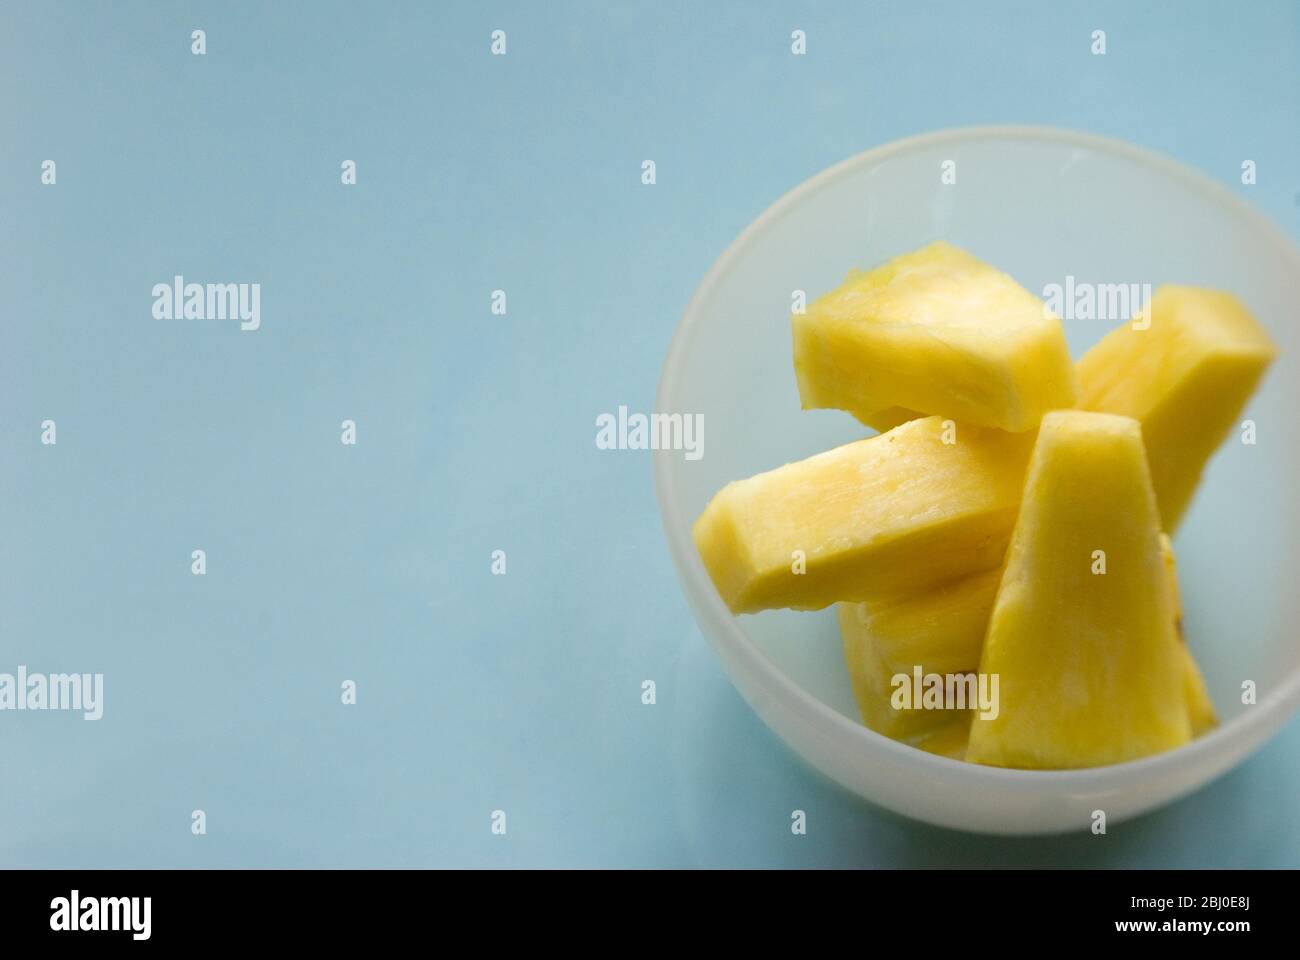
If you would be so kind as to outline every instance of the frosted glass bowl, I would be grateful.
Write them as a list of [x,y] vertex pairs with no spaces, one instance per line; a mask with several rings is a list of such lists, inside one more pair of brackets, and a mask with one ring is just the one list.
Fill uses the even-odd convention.
[[[851,791],[898,813],[948,827],[1007,835],[1089,830],[1094,810],[1104,810],[1110,825],[1186,794],[1238,763],[1279,729],[1300,701],[1300,599],[1295,500],[1297,311],[1300,300],[1300,253],[1282,233],[1231,190],[1164,157],[1098,136],[1041,128],[971,128],[924,135],[867,151],[818,174],[777,201],[738,237],[707,273],[680,321],[662,372],[656,410],[704,415],[705,445],[698,461],[669,450],[654,453],[656,488],[671,554],[698,623],[739,691],[770,728],[801,757]],[[1182,748],[1143,760],[1101,768],[1057,772],[1004,770],[946,760],[896,743],[862,726],[853,702],[832,611],[731,616],[712,586],[690,538],[690,525],[723,484],[869,434],[848,415],[833,411],[801,411],[792,370],[789,316],[794,290],[812,297],[838,284],[850,267],[867,267],[941,237],[1009,272],[1035,294],[1055,283],[1188,283],[1231,290],[1251,307],[1283,350],[1245,415],[1257,422],[1257,444],[1244,445],[1235,434],[1215,456],[1176,540],[1188,640],[1200,661],[1223,723],[1216,731]],[[1076,358],[1116,323],[1070,318],[1064,325]],[[1242,682],[1256,683],[1257,703],[1242,704]],[[955,171],[956,183],[941,183],[942,171]]]

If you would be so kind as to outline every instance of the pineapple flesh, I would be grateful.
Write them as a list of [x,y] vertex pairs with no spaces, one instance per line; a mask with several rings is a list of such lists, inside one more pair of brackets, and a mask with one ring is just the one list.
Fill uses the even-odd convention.
[[1079,360],[1080,408],[1125,415],[1140,419],[1153,483],[1165,531],[1173,533],[1186,513],[1206,462],[1230,432],[1266,369],[1277,355],[1277,349],[1243,304],[1228,293],[1185,286],[1164,286],[1157,289],[1146,311],[1135,321],[1111,332]]
[[693,527],[693,539],[713,583],[733,614],[780,607],[819,609],[841,600],[857,600],[920,590],[1000,565],[1020,500],[1024,471],[1033,442],[1032,435],[962,427],[959,435],[951,433],[942,420],[932,417],[911,421],[887,433],[860,440],[753,477],[728,484],[711,500]]
[[[962,755],[972,711],[941,711],[894,707],[892,679],[900,674],[910,677],[918,666],[923,674],[973,674],[978,667],[987,626],[1000,579],[1000,569],[995,568],[934,589],[867,602],[838,604],[838,618],[845,659],[853,691],[864,725],[884,735],[929,750],[918,738],[936,736],[939,744],[947,744],[943,730],[956,737],[952,727],[959,727]],[[953,750],[935,749],[930,751],[952,756]]]
[[1047,410],[1074,406],[1078,396],[1075,375],[1060,322],[1039,299],[1004,274],[962,250],[940,241],[896,258],[869,272],[852,272],[844,283],[793,317],[794,363],[803,408],[839,408],[869,419],[891,408],[941,415],[964,423],[1016,432],[1032,430]]
[[1185,664],[1176,633],[1174,605],[1162,556],[1160,524],[1138,422],[1129,417],[1065,410],[1045,416],[1028,471],[1025,493],[986,637],[979,671],[1000,677],[1001,704],[997,716],[972,723],[967,760],[1007,767],[1054,769],[1098,766],[1134,759],[1185,744],[1192,736],[1185,683]]

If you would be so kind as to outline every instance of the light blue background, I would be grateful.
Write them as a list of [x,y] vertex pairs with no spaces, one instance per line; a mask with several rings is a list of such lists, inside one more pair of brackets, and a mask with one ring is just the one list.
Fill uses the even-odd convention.
[[[1300,724],[1196,796],[1096,837],[1019,840],[974,837],[918,825],[867,807],[807,769],[770,735],[731,688],[692,622],[663,545],[647,453],[597,451],[593,419],[621,404],[648,411],[673,327],[698,280],[733,237],[784,191],[845,156],[900,137],[959,124],[1040,123],[1101,132],[1172,154],[1241,191],[1293,236],[1300,232],[1300,15],[1294,4],[1119,3],[1045,11],[1042,4],[446,4],[4,4],[0,20],[0,670],[104,672],[105,718],[94,724],[63,713],[1,713],[0,866],[822,865],[1297,866],[1300,856]],[[179,272],[191,280],[262,283],[262,330],[243,334],[233,322],[153,321],[150,288]],[[808,810],[809,836],[790,835],[789,811]],[[508,56],[488,55],[491,29],[508,31]],[[1258,161],[1259,185],[1239,185],[1241,159]],[[58,446],[39,444],[40,421],[57,419]],[[509,316],[491,316],[488,295],[508,291]],[[358,421],[358,446],[339,444],[342,419]],[[808,56],[790,56],[793,28],[808,31]],[[659,705],[641,706],[640,681],[657,680]],[[509,835],[491,836],[489,813],[507,810]],[[339,185],[342,160],[358,162],[358,186]],[[489,554],[507,550],[508,575],[490,576]],[[193,28],[207,30],[208,55],[190,55]],[[340,682],[357,681],[359,704],[340,705]],[[208,551],[208,575],[190,575],[194,548]],[[207,812],[208,836],[190,834],[190,811]],[[58,185],[40,185],[42,160],[58,162]],[[658,162],[658,185],[640,185],[644,158]],[[1089,54],[1095,28],[1107,30],[1107,56]]]

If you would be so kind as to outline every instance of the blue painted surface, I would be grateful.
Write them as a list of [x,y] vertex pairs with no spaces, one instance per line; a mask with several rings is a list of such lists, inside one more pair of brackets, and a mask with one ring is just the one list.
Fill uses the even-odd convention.
[[[811,865],[1296,866],[1300,859],[1300,723],[1207,790],[1101,837],[1001,841],[928,828],[870,809],[809,771],[768,733],[731,688],[692,622],[663,545],[647,454],[596,450],[593,418],[620,405],[648,411],[671,332],[697,281],[734,236],[784,191],[843,157],[902,136],[960,124],[1038,123],[1096,131],[1168,153],[1237,188],[1293,236],[1300,234],[1300,12],[1277,0],[1247,5],[1107,3],[1084,9],[955,4],[458,4],[91,5],[5,4],[0,19],[0,451],[0,670],[103,672],[105,717],[89,723],[70,713],[1,713],[0,866]],[[153,320],[151,288],[179,273],[192,280],[262,284],[262,329],[242,333],[233,321]],[[790,836],[791,808],[809,811],[809,835]],[[1259,184],[1239,185],[1241,159],[1257,160]],[[640,683],[658,681],[658,706],[641,706]],[[494,28],[507,30],[507,56],[488,53]],[[807,57],[788,50],[794,28],[808,32]],[[207,550],[207,575],[190,574],[191,550]],[[43,419],[57,420],[57,446],[39,443]],[[489,312],[494,288],[508,291],[508,315]],[[341,420],[357,421],[358,444],[340,444]],[[1089,53],[1093,29],[1107,31],[1107,56]],[[507,811],[508,835],[489,832],[492,810]],[[490,574],[492,550],[507,551],[508,574]],[[357,681],[358,704],[340,704],[342,680]],[[645,158],[657,161],[657,186],[639,183]],[[57,185],[39,183],[44,159],[57,161]],[[345,159],[357,161],[358,185],[340,185]],[[207,836],[191,835],[193,809],[207,812]],[[190,54],[194,28],[206,30],[207,55]]]

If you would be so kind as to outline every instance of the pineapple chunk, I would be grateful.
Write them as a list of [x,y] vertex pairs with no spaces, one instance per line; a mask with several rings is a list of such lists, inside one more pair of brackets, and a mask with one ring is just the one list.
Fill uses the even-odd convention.
[[893,677],[900,672],[910,676],[911,668],[901,671],[895,669],[883,660],[870,635],[845,622],[855,605],[841,604],[839,608],[841,632],[844,639],[846,660],[850,665],[850,678],[865,726],[893,739],[908,740],[935,732],[953,720],[952,712],[917,708],[895,709],[891,702]]
[[[954,712],[894,707],[892,678],[900,674],[911,676],[917,666],[923,674],[973,674],[979,664],[984,637],[1000,578],[998,567],[930,590],[860,603],[839,603],[838,614],[845,659],[856,701],[865,726],[891,738],[908,741],[922,749],[953,757],[955,750],[947,748],[956,741],[946,731],[956,723],[960,726],[960,752],[963,756],[971,710],[961,711],[954,722]],[[918,739],[932,736],[941,747],[933,749]]]
[[[1120,414],[1140,419],[1153,483],[1165,531],[1175,532],[1190,502],[1206,462],[1229,433],[1265,370],[1275,357],[1278,350],[1244,306],[1228,293],[1190,287],[1164,286],[1157,290],[1142,318],[1111,332],[1079,361],[1080,408]],[[1141,328],[1146,317],[1150,327]]]
[[[847,646],[850,625],[854,632],[870,636],[879,655],[897,672],[910,673],[914,665],[921,665],[925,673],[960,673],[973,671],[978,667],[985,634],[1001,575],[998,567],[923,592],[892,596],[866,602],[840,604],[851,612],[842,624]],[[850,658],[849,666],[851,674],[855,666]]]
[[838,408],[869,417],[893,406],[951,417],[960,422],[1018,432],[1034,429],[1045,411],[1075,406],[1078,387],[1061,325],[1040,300],[1003,273],[945,242],[935,242],[867,272],[852,272],[844,283],[793,317],[794,363],[803,408]]
[[839,621],[849,675],[864,724],[879,733],[907,742],[919,749],[956,759],[964,759],[973,712],[894,708],[892,679],[899,674],[911,676],[918,665],[924,674],[972,674],[978,666],[983,639],[1001,571],[997,568],[918,594],[893,597],[866,603],[839,603]]
[[1182,661],[1161,548],[1159,520],[1138,422],[1128,417],[1062,410],[1045,416],[1028,470],[1025,492],[984,647],[980,672],[999,675],[1001,700],[998,716],[972,723],[967,760],[1007,767],[1054,769],[1097,766],[1134,759],[1181,745],[1191,738]]
[[909,422],[881,436],[867,438],[744,480],[732,482],[714,496],[692,528],[696,546],[717,590],[734,614],[778,607],[819,609],[839,600],[861,600],[902,591],[912,592],[1000,565],[1013,524],[1033,436],[963,426],[951,443],[941,419],[932,417]]

